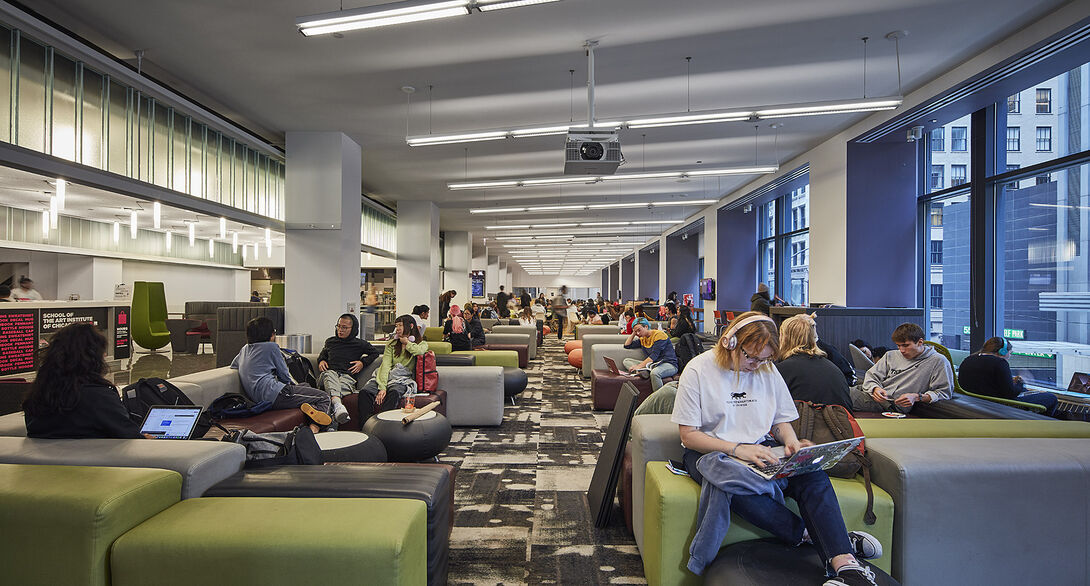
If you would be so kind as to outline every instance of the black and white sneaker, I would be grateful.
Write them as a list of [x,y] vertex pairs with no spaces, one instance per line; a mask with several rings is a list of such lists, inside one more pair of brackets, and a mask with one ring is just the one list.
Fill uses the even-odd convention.
[[877,586],[874,572],[868,568],[860,565],[853,564],[849,564],[841,567],[836,576],[825,581],[823,586]]
[[882,545],[878,539],[868,533],[851,531],[848,535],[850,542],[853,547],[853,553],[857,559],[877,559],[882,557],[883,553]]

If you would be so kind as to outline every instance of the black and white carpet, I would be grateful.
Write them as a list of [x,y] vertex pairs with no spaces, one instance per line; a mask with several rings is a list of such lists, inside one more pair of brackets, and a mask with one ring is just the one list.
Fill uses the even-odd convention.
[[622,510],[617,506],[606,529],[595,529],[585,497],[604,438],[611,413],[591,411],[589,384],[566,360],[562,343],[551,337],[528,368],[529,385],[516,405],[506,405],[503,424],[497,428],[456,428],[450,445],[439,460],[457,466],[455,527],[451,536],[449,583],[454,584],[646,584],[643,568],[633,537],[625,529]]

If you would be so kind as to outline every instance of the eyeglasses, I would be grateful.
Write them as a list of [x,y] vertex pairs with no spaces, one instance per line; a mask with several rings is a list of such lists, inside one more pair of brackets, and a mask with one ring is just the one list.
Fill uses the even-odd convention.
[[756,364],[756,365],[761,366],[772,362],[772,357],[762,359],[752,356],[743,348],[739,345],[739,350],[740,350],[745,359]]

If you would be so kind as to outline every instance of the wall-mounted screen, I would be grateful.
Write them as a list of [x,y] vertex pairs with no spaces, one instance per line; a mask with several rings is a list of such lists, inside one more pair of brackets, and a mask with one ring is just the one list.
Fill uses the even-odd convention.
[[479,270],[470,271],[471,287],[471,297],[476,298],[481,298],[485,297],[485,271]]
[[705,278],[700,280],[699,285],[699,295],[702,300],[715,300],[715,280],[711,278]]

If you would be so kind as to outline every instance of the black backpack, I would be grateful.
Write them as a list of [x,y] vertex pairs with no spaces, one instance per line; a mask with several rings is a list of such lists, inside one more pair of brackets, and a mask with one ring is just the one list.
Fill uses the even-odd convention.
[[295,351],[281,348],[281,351],[289,370],[290,374],[297,384],[309,386],[315,388],[317,387],[317,381],[309,360],[308,360]]
[[678,360],[678,373],[682,371],[688,362],[704,351],[704,348],[700,341],[695,334],[689,333],[681,335],[679,341],[675,346],[675,354]]
[[268,410],[272,405],[272,401],[255,402],[246,395],[238,393],[225,393],[211,403],[206,412],[214,422],[227,418],[243,418],[253,416]]
[[[158,378],[142,378],[122,389],[122,401],[128,411],[130,419],[135,423],[141,424],[152,406],[161,405],[194,405],[193,401],[174,385],[168,381]],[[211,415],[207,412],[202,412],[194,428],[192,438],[198,438],[203,437],[211,426]]]
[[259,468],[286,465],[320,465],[324,463],[320,448],[309,425],[301,425],[289,432],[275,432],[260,434],[247,430],[233,430],[223,437],[222,441],[237,443],[244,446],[247,452],[245,468]]

